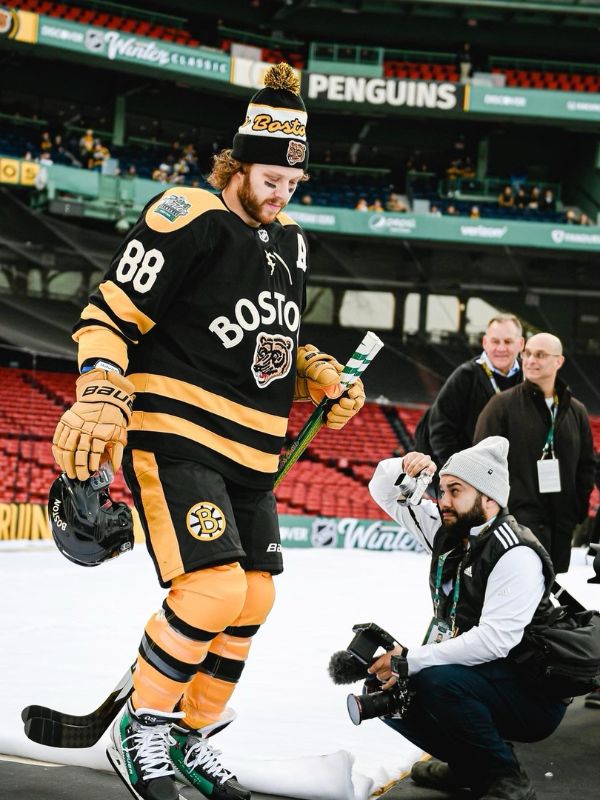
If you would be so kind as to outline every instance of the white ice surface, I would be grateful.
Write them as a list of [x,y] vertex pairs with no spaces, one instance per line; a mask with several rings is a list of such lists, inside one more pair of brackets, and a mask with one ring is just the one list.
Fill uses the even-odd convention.
[[[344,648],[352,638],[351,625],[374,620],[408,646],[419,643],[432,613],[427,582],[427,554],[328,549],[285,549],[285,572],[276,578],[277,600],[273,612],[255,639],[244,674],[231,702],[239,718],[214,741],[224,751],[223,761],[255,790],[274,791],[281,775],[280,791],[291,794],[290,780],[298,783],[297,797],[315,797],[310,777],[330,768],[338,777],[332,800],[364,800],[370,790],[395,778],[421,755],[416,748],[375,719],[354,727],[347,716],[345,695],[360,688],[333,685],[326,672],[331,653]],[[147,617],[160,606],[165,593],[157,584],[152,564],[142,545],[128,555],[94,569],[84,569],[67,562],[50,543],[0,543],[0,753],[105,769],[104,740],[88,750],[49,749],[26,739],[19,713],[26,704],[41,704],[76,714],[85,714],[97,707],[134,659]],[[585,582],[593,573],[590,560],[580,548],[573,551],[572,567],[560,582],[588,607],[600,607],[600,586]],[[353,790],[347,774],[353,759]],[[308,758],[331,754],[326,760]]]

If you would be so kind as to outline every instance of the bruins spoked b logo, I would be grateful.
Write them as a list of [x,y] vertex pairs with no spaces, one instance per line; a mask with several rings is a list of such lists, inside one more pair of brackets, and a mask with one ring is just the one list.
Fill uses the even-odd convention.
[[186,521],[187,528],[190,534],[198,540],[207,542],[216,540],[225,532],[226,526],[226,519],[224,514],[220,508],[212,503],[207,501],[203,501],[196,504],[190,508],[187,514]]

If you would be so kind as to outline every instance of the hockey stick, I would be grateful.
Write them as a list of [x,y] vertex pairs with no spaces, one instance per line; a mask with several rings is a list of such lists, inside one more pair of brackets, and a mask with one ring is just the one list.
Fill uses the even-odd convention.
[[[64,713],[47,707],[36,705],[27,706],[21,713],[26,736],[33,741],[48,746],[60,748],[90,748],[97,742],[123,707],[133,690],[133,674],[135,667],[134,662],[110,694],[96,710],[86,715],[78,716]],[[324,399],[315,409],[284,456],[275,480],[275,487],[279,484],[312,440],[324,423],[325,416],[334,401]],[[383,345],[380,339],[369,330],[344,367],[339,380],[347,388],[363,373]]]
[[[309,445],[312,440],[325,422],[326,414],[336,401],[325,397],[316,407],[282,458],[274,483],[274,488],[276,488]],[[374,332],[368,331],[344,367],[340,376],[340,382],[346,390],[366,369],[383,346],[383,343]]]
[[134,662],[109,695],[95,711],[81,716],[72,715],[37,705],[32,705],[23,709],[21,716],[24,723],[25,734],[33,741],[50,747],[67,748],[89,748],[97,742],[125,704],[133,689],[132,677],[135,666]]

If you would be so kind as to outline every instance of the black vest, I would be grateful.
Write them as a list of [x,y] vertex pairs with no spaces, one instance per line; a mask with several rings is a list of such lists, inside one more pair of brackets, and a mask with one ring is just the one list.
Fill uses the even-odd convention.
[[[526,546],[534,550],[542,561],[545,584],[545,590],[530,625],[542,623],[547,620],[553,607],[550,601],[549,596],[554,580],[554,572],[549,555],[529,529],[518,524],[515,519],[504,509],[498,515],[488,530],[477,536],[470,536],[466,552],[462,544],[456,545],[455,539],[442,527],[437,533],[434,540],[430,573],[430,587],[433,598],[435,590],[435,581],[438,557],[443,554],[449,552],[444,565],[442,586],[450,579],[454,580],[460,564],[460,589],[455,622],[459,634],[464,633],[479,623],[483,605],[488,578],[499,559],[513,547]],[[440,588],[440,601],[437,616],[448,621],[452,600],[452,590],[447,597]]]

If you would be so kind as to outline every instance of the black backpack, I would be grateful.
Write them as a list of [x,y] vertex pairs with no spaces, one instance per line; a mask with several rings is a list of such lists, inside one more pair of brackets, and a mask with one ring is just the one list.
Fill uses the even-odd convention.
[[600,615],[598,611],[586,609],[555,581],[552,594],[562,604],[554,608],[549,620],[543,624],[527,626],[522,642],[510,652],[510,657],[529,677],[534,679],[549,695],[557,697],[570,697],[587,694],[600,686]]

